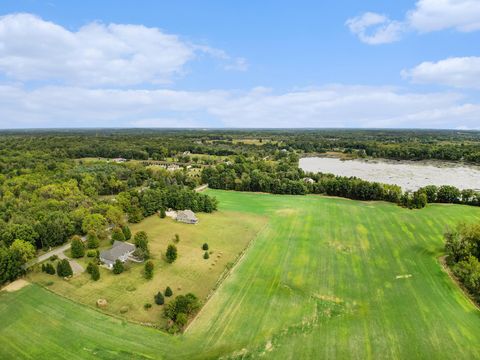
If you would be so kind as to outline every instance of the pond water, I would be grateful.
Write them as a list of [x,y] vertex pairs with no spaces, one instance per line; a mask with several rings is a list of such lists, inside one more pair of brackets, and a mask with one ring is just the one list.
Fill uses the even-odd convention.
[[480,190],[480,167],[462,165],[437,161],[425,162],[377,160],[342,160],[337,158],[315,157],[309,157],[300,159],[299,167],[305,171],[312,172],[332,173],[336,175],[349,177],[354,176],[369,181],[391,184],[395,184],[401,186],[403,190],[414,191],[421,187],[428,185],[451,185],[461,189],[471,189]]

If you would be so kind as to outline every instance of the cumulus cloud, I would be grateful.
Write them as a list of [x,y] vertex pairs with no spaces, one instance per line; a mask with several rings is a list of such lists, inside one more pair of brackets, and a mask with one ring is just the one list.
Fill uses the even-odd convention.
[[13,14],[0,17],[0,71],[10,78],[22,81],[37,80],[57,81],[62,83],[86,86],[123,86],[147,83],[160,84],[169,82],[176,76],[183,74],[185,64],[195,59],[200,52],[219,59],[227,65],[235,66],[240,60],[231,57],[223,51],[186,42],[176,35],[168,34],[157,28],[151,28],[140,25],[90,23],[76,31],[71,31],[63,27],[30,14]]
[[409,30],[424,33],[448,29],[452,29],[462,32],[470,32],[480,30],[480,1],[476,0],[418,0],[413,9],[407,12],[403,20],[392,20],[384,15],[368,12],[354,18],[347,20],[346,24],[352,33],[359,37],[360,40],[368,44],[377,44],[390,43],[399,40]]
[[334,85],[279,93],[263,88],[255,88],[248,91],[214,91],[196,92],[169,90],[125,90],[91,89],[72,87],[47,87],[31,90],[19,86],[5,85],[0,87],[0,128],[29,127],[191,127],[258,127],[279,128],[312,127],[370,127],[455,128],[460,127],[479,128],[480,105],[466,103],[461,95],[453,93],[430,93],[424,94],[405,92],[396,88]]
[[346,24],[352,33],[358,36],[362,42],[372,45],[384,44],[394,42],[399,40],[404,30],[403,28],[403,24],[399,22],[390,20],[389,18],[382,14],[367,12],[360,16],[347,20]]
[[437,84],[461,88],[465,88],[480,89],[480,57],[454,57],[435,62],[424,62],[420,64],[412,69],[402,71],[402,76],[416,83],[431,84]]

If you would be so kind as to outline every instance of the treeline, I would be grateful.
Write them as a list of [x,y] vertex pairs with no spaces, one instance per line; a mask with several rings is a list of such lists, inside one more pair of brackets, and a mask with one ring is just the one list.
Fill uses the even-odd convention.
[[230,164],[221,164],[203,169],[201,177],[203,183],[208,183],[211,188],[229,190],[263,192],[281,194],[301,195],[308,194],[319,194],[342,197],[358,200],[382,200],[398,204],[410,208],[422,208],[429,203],[453,203],[480,206],[480,193],[472,190],[460,190],[452,186],[427,186],[412,193],[403,191],[399,186],[367,181],[353,177],[345,177],[319,173],[306,173],[297,167],[297,158],[295,154],[291,154],[279,162],[269,161],[257,161],[243,157],[236,157],[234,162]]
[[480,224],[474,224],[470,225],[464,224],[460,224],[456,229],[449,231],[445,234],[445,248],[447,255],[446,260],[452,271],[457,278],[469,292],[478,304],[480,301]]
[[193,190],[183,187],[173,186],[166,188],[151,188],[140,191],[134,190],[120,193],[116,199],[118,203],[127,215],[130,222],[135,223],[139,222],[144,218],[163,210],[171,208],[177,210],[182,210],[189,209],[195,212],[204,212],[211,213],[217,209],[217,199],[204,194],[198,193]]

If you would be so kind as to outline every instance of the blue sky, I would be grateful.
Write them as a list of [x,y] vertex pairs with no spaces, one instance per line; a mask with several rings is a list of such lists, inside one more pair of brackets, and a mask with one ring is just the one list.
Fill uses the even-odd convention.
[[357,127],[480,128],[480,0],[346,1],[325,2],[313,1],[132,1],[72,1],[5,0],[0,5],[0,128],[60,127]]

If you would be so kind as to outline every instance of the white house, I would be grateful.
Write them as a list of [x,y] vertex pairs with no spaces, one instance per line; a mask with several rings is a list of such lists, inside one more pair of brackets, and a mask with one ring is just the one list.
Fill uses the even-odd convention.
[[119,241],[115,241],[111,248],[107,250],[100,252],[100,261],[104,263],[104,265],[110,269],[112,269],[114,264],[116,260],[120,260],[122,262],[126,262],[131,255],[132,255],[136,248],[133,244],[126,242]]
[[191,224],[195,224],[198,223],[198,220],[193,211],[189,210],[185,210],[183,211],[178,211],[177,213],[176,220],[180,222]]

